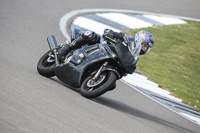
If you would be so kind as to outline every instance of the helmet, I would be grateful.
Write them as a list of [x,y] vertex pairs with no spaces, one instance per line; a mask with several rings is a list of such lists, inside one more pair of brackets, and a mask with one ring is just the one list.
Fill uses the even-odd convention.
[[136,45],[140,45],[141,47],[140,55],[146,54],[149,50],[153,47],[154,41],[153,35],[147,31],[141,30],[143,31],[140,31],[135,34],[135,38],[134,42]]

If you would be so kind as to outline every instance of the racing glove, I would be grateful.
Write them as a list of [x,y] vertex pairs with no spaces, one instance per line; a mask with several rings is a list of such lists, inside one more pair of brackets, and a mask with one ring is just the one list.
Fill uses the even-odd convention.
[[104,32],[103,37],[107,36],[111,38],[114,38],[119,39],[123,41],[124,40],[123,35],[124,37],[124,33],[120,32],[121,33],[115,32],[114,32],[110,29],[105,29]]
[[103,37],[107,36],[108,37],[113,38],[114,36],[114,32],[113,31],[109,29],[105,29],[104,32]]

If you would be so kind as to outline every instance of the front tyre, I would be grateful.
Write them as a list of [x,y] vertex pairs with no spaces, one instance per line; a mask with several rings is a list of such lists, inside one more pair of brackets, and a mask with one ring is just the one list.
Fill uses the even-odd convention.
[[46,77],[50,77],[55,76],[54,70],[53,70],[55,66],[55,63],[54,56],[51,55],[51,51],[46,52],[43,56],[42,56],[38,62],[37,67],[38,72],[42,75]]
[[115,87],[116,82],[117,78],[116,74],[114,72],[110,71],[103,71],[100,75],[97,80],[94,81],[92,80],[93,76],[91,76],[91,75],[87,77],[84,81],[81,86],[81,95],[87,98],[92,98],[97,97],[112,89],[115,89],[112,87]]

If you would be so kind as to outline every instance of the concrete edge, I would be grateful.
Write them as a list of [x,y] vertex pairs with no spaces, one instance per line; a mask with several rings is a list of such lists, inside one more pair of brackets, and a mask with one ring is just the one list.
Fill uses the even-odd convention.
[[79,10],[75,10],[68,13],[63,16],[60,20],[59,24],[60,30],[67,40],[71,40],[69,35],[70,33],[70,32],[67,27],[67,25],[70,25],[71,19],[75,17],[76,16],[78,16],[91,13],[95,13],[110,12],[117,12],[124,13],[139,14],[154,15],[166,17],[178,18],[181,19],[193,21],[200,22],[200,19],[193,18],[180,16],[169,15],[165,14],[160,14],[148,12],[139,11],[131,10],[114,9],[81,9]]

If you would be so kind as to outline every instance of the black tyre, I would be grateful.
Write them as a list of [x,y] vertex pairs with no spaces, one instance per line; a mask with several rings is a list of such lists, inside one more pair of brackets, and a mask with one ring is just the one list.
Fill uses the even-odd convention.
[[112,87],[115,87],[116,82],[117,78],[115,73],[111,71],[103,71],[100,75],[98,79],[95,82],[91,80],[93,76],[91,76],[91,75],[87,77],[84,81],[81,86],[81,95],[87,98],[92,98],[97,97],[112,89],[115,89]]
[[50,77],[55,76],[54,70],[53,70],[55,66],[55,62],[54,57],[49,56],[50,51],[49,51],[45,53],[40,59],[37,65],[37,69],[40,74],[46,77]]

